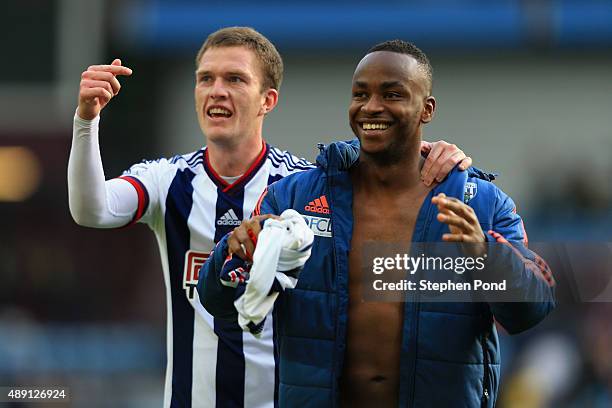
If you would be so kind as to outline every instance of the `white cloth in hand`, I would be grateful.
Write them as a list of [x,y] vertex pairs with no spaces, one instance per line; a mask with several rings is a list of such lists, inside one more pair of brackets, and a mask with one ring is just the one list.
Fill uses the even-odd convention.
[[276,280],[282,289],[293,288],[297,285],[299,272],[310,256],[314,235],[302,216],[296,210],[288,209],[281,214],[281,220],[269,219],[265,221],[264,226],[259,235],[245,291],[234,303],[238,314],[238,321],[243,330],[251,331],[256,337],[261,331],[265,318],[271,310],[279,292],[272,289]]

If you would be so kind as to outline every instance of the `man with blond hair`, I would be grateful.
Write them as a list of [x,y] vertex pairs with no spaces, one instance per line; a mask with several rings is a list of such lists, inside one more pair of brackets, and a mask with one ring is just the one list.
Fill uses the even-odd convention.
[[[74,119],[73,141],[68,168],[69,201],[72,216],[79,225],[98,228],[116,228],[139,222],[148,224],[155,234],[159,245],[166,288],[167,310],[167,364],[164,406],[196,407],[273,407],[275,398],[276,367],[273,349],[273,319],[269,319],[259,340],[243,332],[236,323],[214,318],[201,306],[196,289],[199,269],[216,243],[251,214],[260,195],[268,185],[290,174],[313,168],[310,163],[267,144],[262,137],[263,120],[277,105],[283,72],[282,60],[273,43],[251,28],[232,27],[222,29],[210,35],[197,54],[194,92],[196,112],[201,130],[206,138],[206,146],[192,153],[136,164],[119,177],[105,180],[98,142],[99,113],[120,90],[118,76],[129,76],[133,72],[116,59],[109,65],[92,65],[82,75],[77,113]],[[466,168],[472,162],[455,145],[439,142],[434,144],[424,143],[423,151],[430,154],[424,177],[428,181],[446,174],[457,163]]]

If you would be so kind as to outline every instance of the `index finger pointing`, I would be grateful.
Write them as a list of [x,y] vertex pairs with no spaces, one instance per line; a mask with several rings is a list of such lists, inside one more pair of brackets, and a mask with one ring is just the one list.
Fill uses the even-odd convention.
[[129,76],[132,74],[132,70],[128,67],[116,65],[93,65],[89,67],[88,66],[88,70],[100,71],[109,72],[114,75],[118,75]]

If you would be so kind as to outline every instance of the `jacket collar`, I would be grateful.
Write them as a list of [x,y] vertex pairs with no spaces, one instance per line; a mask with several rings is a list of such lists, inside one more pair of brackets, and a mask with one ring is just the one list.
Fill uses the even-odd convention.
[[[358,162],[360,151],[360,144],[358,139],[353,139],[348,141],[342,141],[334,142],[326,146],[322,144],[318,145],[320,152],[316,160],[317,165],[323,168],[326,174],[331,175],[335,175],[341,172],[345,172]],[[468,177],[474,177],[489,181],[495,180],[497,174],[483,172],[483,171],[474,167],[467,168],[467,171],[460,171],[456,165],[446,179],[434,189],[434,195],[442,192],[449,196],[455,197],[463,201],[463,195]]]
[[334,142],[326,146],[319,144],[320,153],[316,160],[317,165],[323,168],[328,175],[333,175],[339,172],[346,171],[354,165],[359,160],[360,145],[358,139],[354,139],[349,141],[342,141]]

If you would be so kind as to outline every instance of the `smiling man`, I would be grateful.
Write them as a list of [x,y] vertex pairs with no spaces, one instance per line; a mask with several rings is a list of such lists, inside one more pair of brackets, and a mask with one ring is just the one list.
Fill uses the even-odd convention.
[[[261,221],[290,208],[302,213],[315,233],[312,253],[300,274],[296,288],[281,291],[274,309],[279,357],[279,406],[346,407],[494,407],[499,384],[499,350],[495,320],[511,333],[522,332],[542,320],[554,306],[549,271],[527,248],[521,219],[516,213],[513,201],[480,174],[454,171],[438,186],[428,186],[419,181],[423,161],[419,152],[423,126],[432,120],[437,102],[431,94],[432,84],[431,66],[425,54],[411,43],[395,40],[374,46],[361,60],[354,73],[348,120],[359,141],[331,143],[317,158],[317,168],[287,177],[268,187],[255,210],[256,215],[222,240],[201,270],[198,290],[203,304],[213,315],[235,320],[234,293],[219,281],[224,262],[230,254],[248,260],[255,249]],[[411,243],[443,241],[456,242],[483,243],[499,241],[510,244],[523,255],[510,258],[508,263],[518,291],[530,294],[531,303],[421,303],[363,302],[365,249],[374,243],[400,244],[407,249]],[[320,202],[327,212],[313,211],[312,203]],[[324,231],[314,227],[314,220],[329,226]],[[466,190],[478,188],[478,194],[465,194]]]
[[[93,65],[82,74],[77,114],[74,119],[73,141],[68,168],[69,203],[72,216],[81,225],[99,228],[116,228],[138,222],[149,224],[158,241],[166,287],[168,364],[166,374],[164,406],[197,407],[273,407],[275,391],[275,360],[273,352],[272,319],[268,319],[260,341],[241,330],[237,323],[214,318],[201,305],[195,290],[200,266],[218,241],[251,214],[259,197],[267,185],[288,175],[315,167],[306,161],[265,143],[262,133],[264,118],[276,107],[283,73],[282,59],[271,42],[252,28],[230,27],[212,33],[197,53],[194,94],[196,115],[208,145],[192,153],[136,164],[120,177],[105,181],[98,143],[99,113],[121,89],[117,77],[131,75],[132,71],[116,60],[110,65]],[[456,163],[466,168],[472,163],[456,146],[443,142],[424,143],[423,151],[430,154],[421,178],[428,184],[444,177]]]

